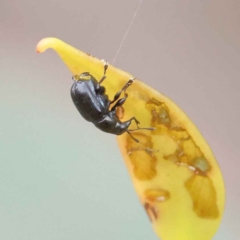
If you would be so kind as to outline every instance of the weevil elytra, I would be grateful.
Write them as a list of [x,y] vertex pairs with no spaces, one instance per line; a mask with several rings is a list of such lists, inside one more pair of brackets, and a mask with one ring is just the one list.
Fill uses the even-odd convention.
[[[116,113],[116,109],[124,104],[128,96],[126,92],[127,88],[133,84],[134,78],[129,79],[127,83],[123,87],[120,91],[116,93],[113,100],[109,100],[105,87],[101,86],[101,84],[106,78],[106,73],[108,66],[107,62],[105,60],[104,67],[104,72],[103,76],[99,82],[89,72],[85,72],[79,75],[73,76],[74,83],[71,89],[71,96],[74,103],[77,109],[84,119],[88,121],[93,123],[96,127],[105,132],[117,135],[120,135],[126,132],[137,142],[139,142],[139,140],[132,136],[131,132],[138,130],[154,130],[154,128],[140,128],[139,126],[140,122],[134,117],[131,118],[125,122],[121,122]],[[137,128],[135,129],[128,129],[132,121],[135,121]],[[124,93],[124,97],[120,99],[121,93]],[[110,107],[111,103],[114,106]]]

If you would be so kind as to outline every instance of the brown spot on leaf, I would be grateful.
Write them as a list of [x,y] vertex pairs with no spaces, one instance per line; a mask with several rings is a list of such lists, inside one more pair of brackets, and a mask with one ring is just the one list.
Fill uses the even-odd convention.
[[150,203],[146,203],[145,202],[144,207],[149,218],[152,223],[153,221],[157,220],[158,216],[158,214],[156,210],[153,205],[150,204]]
[[141,142],[141,146],[140,144],[133,141],[132,140],[130,136],[128,136],[127,141],[127,149],[129,156],[131,162],[133,166],[133,170],[135,177],[139,180],[150,180],[155,177],[157,173],[156,171],[157,159],[155,155],[154,157],[154,151],[150,151],[152,150],[152,144],[151,137],[143,134],[141,133],[137,133],[133,136],[135,137]]
[[178,145],[181,147],[182,151],[186,152],[185,153],[188,157],[188,164],[191,165],[191,163],[192,159],[193,159],[199,156],[202,156],[203,154],[199,147],[196,145],[195,140],[194,142],[192,138],[191,138],[187,141],[183,141]]
[[183,141],[187,141],[191,139],[191,138],[186,130],[181,127],[171,127],[169,132],[169,136],[173,138],[175,140],[179,142]]
[[149,180],[153,179],[156,175],[157,174],[156,169],[157,158],[155,156],[151,156],[145,152],[141,152],[137,151],[135,152],[134,152],[130,155],[131,163],[132,163],[134,167],[134,171],[135,177],[139,180]]
[[178,164],[181,163],[181,159],[185,156],[185,153],[181,150],[183,149],[177,148],[179,149],[175,149],[177,150],[172,154],[164,156],[164,159],[169,160],[173,162]]
[[219,213],[216,201],[217,201],[216,191],[210,178],[203,176],[199,175],[195,175],[185,182],[185,186],[187,189],[191,197],[193,205],[193,211],[201,218],[210,219],[214,219],[219,217]]
[[210,164],[208,162],[203,156],[198,156],[200,157],[194,157],[196,158],[192,159],[190,164],[197,170],[194,170],[201,174],[206,174],[206,172],[208,172],[211,168]]
[[170,194],[167,190],[159,189],[147,189],[144,193],[146,199],[151,202],[163,202],[169,199],[170,198]]
[[155,99],[153,98],[146,103],[146,107],[151,113],[152,117],[151,121],[151,125],[156,127],[156,126],[160,124],[169,127],[171,124],[171,120],[169,115],[169,111],[165,103],[158,101]]

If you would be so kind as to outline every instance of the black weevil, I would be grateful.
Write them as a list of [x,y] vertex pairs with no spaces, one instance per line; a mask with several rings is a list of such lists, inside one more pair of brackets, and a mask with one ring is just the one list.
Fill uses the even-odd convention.
[[[126,132],[137,142],[140,142],[132,136],[130,132],[143,129],[148,130],[154,130],[154,128],[140,128],[138,125],[140,124],[138,120],[134,117],[125,122],[121,122],[116,113],[116,108],[123,105],[129,95],[126,92],[127,88],[133,83],[134,79],[135,78],[131,78],[123,87],[120,91],[116,93],[112,101],[109,100],[108,95],[105,94],[106,88],[100,85],[106,78],[106,73],[108,66],[107,62],[105,60],[104,68],[104,72],[103,76],[99,82],[89,73],[85,72],[79,75],[74,76],[73,79],[75,81],[71,89],[71,95],[73,102],[81,115],[86,120],[93,123],[96,127],[105,132],[117,135],[120,135]],[[133,119],[138,127],[135,129],[128,129]],[[124,92],[124,97],[120,98],[121,92]],[[116,103],[111,107],[110,109],[110,105],[114,103]]]

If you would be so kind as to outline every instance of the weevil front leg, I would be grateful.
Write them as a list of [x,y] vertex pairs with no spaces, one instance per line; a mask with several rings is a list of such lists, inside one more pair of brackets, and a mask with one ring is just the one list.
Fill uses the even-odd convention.
[[106,78],[106,74],[108,67],[108,62],[106,60],[102,60],[104,63],[104,71],[103,76],[100,80],[99,83],[99,86]]
[[100,85],[106,78],[106,74],[108,67],[108,62],[106,60],[102,60],[104,63],[104,71],[103,76],[98,83],[96,87],[96,93],[101,94],[103,94],[105,92],[105,88],[104,87]]

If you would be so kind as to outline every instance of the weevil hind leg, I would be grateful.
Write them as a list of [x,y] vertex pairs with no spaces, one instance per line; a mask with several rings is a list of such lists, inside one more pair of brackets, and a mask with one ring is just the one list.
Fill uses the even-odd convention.
[[149,130],[151,131],[156,129],[151,127],[145,128],[143,128],[139,127],[140,122],[134,117],[133,117],[126,122],[129,122],[131,123],[133,121],[135,121],[135,122],[137,126],[137,128],[135,129],[128,129],[126,132],[130,135],[132,139],[138,143],[140,143],[138,139],[134,137],[132,137],[134,136],[130,133],[138,130]]
[[129,130],[125,131],[129,134],[132,139],[138,143],[139,143],[139,140],[137,138],[133,137]]
[[145,128],[139,127],[140,122],[135,118],[137,117],[133,117],[128,121],[133,121],[134,120],[137,126],[137,128],[135,129],[128,129],[128,131],[132,131],[131,132],[139,130],[154,130],[156,129],[151,127]]

